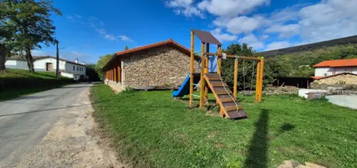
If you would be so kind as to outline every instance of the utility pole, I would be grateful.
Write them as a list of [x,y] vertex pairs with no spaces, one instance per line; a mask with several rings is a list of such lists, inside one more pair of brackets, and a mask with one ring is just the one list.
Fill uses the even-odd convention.
[[59,80],[59,42],[60,41],[56,40],[56,79]]

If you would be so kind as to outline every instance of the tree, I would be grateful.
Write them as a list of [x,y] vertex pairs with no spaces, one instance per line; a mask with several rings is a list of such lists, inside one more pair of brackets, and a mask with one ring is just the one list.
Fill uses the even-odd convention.
[[5,18],[2,18],[2,20],[6,20],[4,23],[5,27],[14,28],[11,31],[16,33],[12,37],[11,41],[7,40],[9,44],[12,48],[11,49],[21,53],[25,52],[25,57],[27,61],[28,67],[31,72],[34,72],[33,59],[31,54],[31,50],[35,48],[41,48],[41,44],[47,45],[53,44],[55,41],[54,35],[55,31],[55,26],[53,26],[50,16],[52,12],[59,15],[61,14],[60,11],[52,7],[51,1],[45,0],[38,1],[32,0],[3,0],[1,6],[6,9],[7,14]]
[[88,81],[99,81],[100,79],[98,74],[96,70],[95,71],[95,66],[97,65],[93,64],[89,64],[87,65],[86,66],[86,74],[88,77]]
[[130,48],[126,45],[124,48],[124,50],[128,50]]
[[10,46],[8,42],[12,40],[12,35],[13,37],[15,32],[14,29],[15,29],[13,26],[9,25],[7,25],[9,13],[8,9],[3,2],[0,2],[0,72],[4,71],[5,69],[5,65],[6,57],[9,55],[10,49],[11,51]]
[[98,74],[101,80],[102,78],[103,80],[103,70],[102,70],[105,65],[106,65],[113,56],[113,54],[108,54],[106,55],[105,55],[99,58],[95,67],[95,69]]
[[[254,61],[243,61],[239,60],[238,77],[239,85],[238,85],[240,89],[251,89],[254,87],[255,83],[255,77],[256,65]],[[243,43],[242,45],[240,44],[232,44],[228,46],[226,50],[224,50],[225,53],[230,54],[244,56],[252,56],[255,54],[252,48],[252,47],[247,46],[249,45]],[[229,58],[227,59],[222,61],[222,76],[224,80],[228,85],[232,86],[233,84],[234,61],[234,59],[230,58]]]

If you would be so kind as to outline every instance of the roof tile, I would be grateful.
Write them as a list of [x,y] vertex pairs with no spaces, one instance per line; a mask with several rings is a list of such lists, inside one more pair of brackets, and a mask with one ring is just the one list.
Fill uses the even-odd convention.
[[330,60],[324,61],[314,65],[313,67],[317,68],[320,67],[353,67],[357,66],[357,58],[353,58],[355,59],[344,59],[334,60]]

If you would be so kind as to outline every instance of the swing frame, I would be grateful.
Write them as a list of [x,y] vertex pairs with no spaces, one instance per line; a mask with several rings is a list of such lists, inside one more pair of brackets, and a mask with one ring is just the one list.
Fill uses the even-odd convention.
[[256,67],[256,77],[255,100],[256,102],[260,102],[262,101],[263,91],[264,70],[264,63],[265,65],[264,57],[250,57],[234,55],[227,55],[227,58],[234,58],[234,70],[233,79],[234,77],[233,84],[233,94],[236,99],[238,96],[238,74],[239,60],[246,60],[255,61],[257,62]]

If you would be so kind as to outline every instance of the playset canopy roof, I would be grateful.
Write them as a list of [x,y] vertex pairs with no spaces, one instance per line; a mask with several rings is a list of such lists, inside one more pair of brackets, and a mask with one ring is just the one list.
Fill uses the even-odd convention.
[[200,40],[204,43],[207,43],[220,45],[222,44],[210,33],[205,31],[197,30],[191,30],[193,31],[195,35],[197,35]]

